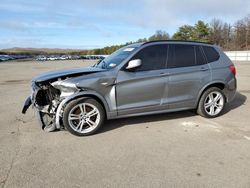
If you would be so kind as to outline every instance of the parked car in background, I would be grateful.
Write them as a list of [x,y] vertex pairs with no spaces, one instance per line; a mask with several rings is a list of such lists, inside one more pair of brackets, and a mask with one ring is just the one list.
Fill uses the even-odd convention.
[[220,115],[228,102],[232,101],[236,92],[236,71],[234,65],[219,47],[205,43],[172,41],[159,41],[155,42],[136,43],[122,48],[112,54],[92,67],[85,67],[74,69],[50,72],[38,76],[32,79],[32,91],[31,96],[27,98],[23,110],[24,114],[31,104],[36,108],[41,127],[46,131],[51,131],[58,129],[65,128],[74,135],[81,136],[89,135],[95,133],[103,124],[105,119],[109,119],[163,113],[192,109],[196,109],[197,113],[206,118],[214,118]]
[[78,60],[83,59],[96,60],[100,59],[98,60],[101,60],[108,56],[106,55],[39,55],[34,59],[37,61],[46,61],[63,60]]
[[5,61],[9,60],[9,57],[5,55],[0,55],[0,61]]
[[0,55],[0,61],[6,61],[15,59],[15,58],[9,55]]
[[61,55],[63,56],[59,56],[59,60],[66,60],[70,58],[66,55]]
[[47,57],[42,55],[40,55],[36,57],[36,61],[46,61],[47,59]]
[[13,54],[15,55],[10,54],[12,55],[2,54],[4,55],[0,55],[0,61],[6,61],[13,60],[26,59],[31,57],[31,56],[19,54]]

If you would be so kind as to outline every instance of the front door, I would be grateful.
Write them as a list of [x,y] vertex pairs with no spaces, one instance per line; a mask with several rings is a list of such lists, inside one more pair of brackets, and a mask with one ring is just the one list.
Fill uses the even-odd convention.
[[158,44],[145,47],[136,54],[131,60],[137,59],[141,59],[142,63],[140,67],[133,70],[120,70],[117,77],[116,87],[117,95],[117,105],[118,115],[123,115],[131,113],[138,113],[155,110],[159,109],[161,102],[162,98],[165,94],[166,85],[168,77],[165,76],[166,71],[167,49],[167,45],[163,44]]

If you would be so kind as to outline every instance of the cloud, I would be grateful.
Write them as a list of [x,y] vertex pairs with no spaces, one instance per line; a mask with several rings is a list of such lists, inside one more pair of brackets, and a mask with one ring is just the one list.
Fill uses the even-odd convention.
[[101,22],[114,25],[119,24],[124,24],[130,27],[137,27],[154,30],[161,29],[173,31],[180,26],[186,24],[192,24],[201,19],[209,22],[216,17],[232,24],[237,20],[245,16],[250,13],[250,1],[242,0],[233,1],[223,0],[208,0],[204,1],[198,0],[184,0],[180,1],[172,0],[129,0],[125,1],[109,0],[104,1],[100,0],[93,0],[89,1],[83,0],[76,0],[72,3],[64,0],[53,0],[54,4],[60,4],[55,14],[59,14],[72,17],[76,20],[87,19],[97,21],[96,26]]
[[[113,23],[123,22],[126,24],[133,24],[134,26],[151,28],[162,27],[176,27],[185,24],[193,23],[194,20],[203,19],[209,20],[215,17],[234,22],[236,20],[248,14],[250,9],[250,1],[242,0],[233,1],[223,0],[211,0],[207,1],[195,0],[184,0],[180,1],[172,0],[136,0],[138,1],[130,0],[123,1],[111,0],[93,0],[89,1],[85,0],[76,0],[72,1],[64,0],[46,0],[42,1],[28,0],[4,0],[0,5],[0,10],[28,13],[41,14],[43,18],[52,19],[48,22],[56,22],[60,17],[64,17],[66,19],[74,18],[72,22],[76,23],[83,20],[87,20],[91,21],[94,20],[108,22],[115,22]],[[58,23],[53,25],[57,27]]]
[[6,0],[2,0],[2,2],[0,4],[0,10],[3,11],[11,12],[22,13],[32,12],[33,13],[37,13],[41,12],[45,10],[45,8],[41,3],[40,5],[39,1],[35,3],[31,1],[27,1],[19,0],[21,1]]
[[[209,21],[213,18],[216,17],[232,23],[250,13],[250,1],[242,0],[233,1],[223,0],[217,1],[219,0],[200,1],[202,0],[184,0],[180,1],[172,0],[139,0],[142,6],[136,11],[131,13],[127,21],[133,22],[136,24],[147,27],[176,27],[185,24],[191,24],[200,19],[204,19],[205,21]],[[126,18],[126,16],[123,17]]]
[[[78,41],[77,37],[83,37],[83,41],[90,39],[94,41],[99,37],[111,43],[110,38],[122,39],[124,43],[128,40],[136,40],[136,38],[147,37],[158,29],[162,29],[172,34],[180,26],[186,24],[193,24],[200,19],[209,22],[215,17],[233,24],[237,20],[242,18],[250,13],[250,1],[242,0],[233,1],[223,0],[184,0],[180,1],[172,0],[127,0],[123,1],[113,0],[76,0],[72,1],[66,0],[1,0],[0,9],[0,31],[3,36],[11,37],[16,39],[8,42],[14,44],[15,42],[19,44],[27,42],[33,45],[32,40],[42,43],[43,41],[48,43],[52,40],[61,41],[61,37],[65,37],[64,40],[73,41]],[[17,41],[17,35],[26,37]],[[32,37],[43,36],[42,41]],[[77,36],[72,34],[71,33],[77,34]]]
[[15,21],[0,21],[0,28],[5,29],[21,30],[24,30],[25,29],[27,25],[26,24]]
[[33,44],[33,46],[39,45],[42,41],[42,39],[38,37],[23,37],[17,36],[19,37],[5,38],[1,38],[1,41],[0,48],[4,49],[3,48],[20,47],[30,47],[30,44]]

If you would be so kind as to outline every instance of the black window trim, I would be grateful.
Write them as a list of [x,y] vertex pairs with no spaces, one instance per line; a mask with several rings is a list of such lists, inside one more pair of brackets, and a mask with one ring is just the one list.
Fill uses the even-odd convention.
[[202,53],[205,58],[207,64],[209,64],[208,60],[206,56],[205,52],[203,48],[203,46],[200,46]]
[[[137,72],[135,68],[135,70],[127,70],[126,68],[128,64],[129,60],[130,62],[134,57],[136,55],[141,51],[146,48],[152,46],[166,45],[167,47],[167,54],[166,58],[165,65],[164,69],[152,70],[146,70],[145,72],[148,71],[156,71],[160,70],[169,69],[179,68],[188,67],[199,66],[209,64],[208,60],[204,51],[203,47],[209,47],[213,48],[218,54],[218,56],[219,58],[215,61],[219,60],[220,56],[219,52],[212,46],[208,46],[200,44],[193,44],[185,43],[187,44],[173,43],[150,43],[146,45],[142,45],[141,48],[137,49],[134,53],[135,54],[130,54],[132,55],[122,67],[120,70],[132,72]],[[175,67],[169,68],[168,66],[170,54],[170,45],[189,45],[194,46],[195,61],[196,63],[195,65],[185,66],[179,67]],[[197,64],[197,60],[197,56],[195,48],[199,48],[203,58],[204,58],[205,62],[205,64]],[[173,51],[174,55],[174,59],[175,57],[175,47]],[[137,71],[139,72],[143,72],[145,71]]]
[[[205,65],[209,63],[208,62],[205,54],[201,45],[196,45],[196,48],[197,46],[200,50],[202,56],[205,62],[205,64],[201,64],[201,65]],[[197,64],[197,59],[196,62]],[[195,51],[195,53],[196,53],[196,52]]]

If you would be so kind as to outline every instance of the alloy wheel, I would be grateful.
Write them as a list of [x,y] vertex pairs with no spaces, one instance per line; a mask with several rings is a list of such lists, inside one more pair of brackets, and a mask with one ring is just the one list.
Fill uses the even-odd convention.
[[92,104],[88,103],[80,103],[70,110],[68,117],[68,121],[71,128],[75,131],[79,133],[88,133],[94,130],[98,125],[100,121],[100,113],[97,107]]
[[204,105],[205,110],[209,115],[214,116],[215,116],[220,113],[224,106],[224,98],[222,94],[221,93],[217,91],[214,91],[209,94],[208,95],[205,100]]

